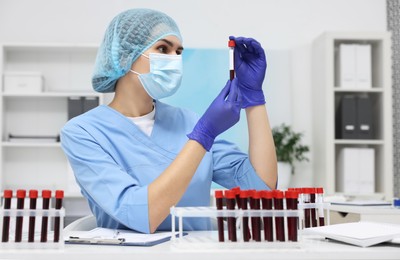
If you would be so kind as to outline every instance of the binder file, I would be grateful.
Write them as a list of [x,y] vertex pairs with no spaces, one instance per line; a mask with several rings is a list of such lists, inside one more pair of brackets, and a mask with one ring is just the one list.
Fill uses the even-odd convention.
[[72,118],[81,114],[83,110],[83,105],[82,98],[73,96],[74,97],[68,97],[68,120],[72,119]]
[[357,139],[356,123],[357,121],[357,110],[356,99],[354,95],[344,95],[341,100],[338,109],[336,113],[336,138],[341,139]]
[[79,97],[68,97],[68,120],[72,119],[72,118],[88,111],[99,105],[99,98],[97,97],[83,97],[77,96]]
[[372,139],[373,137],[372,120],[372,109],[371,102],[369,96],[361,96],[357,98],[357,131],[357,135],[359,139]]
[[99,98],[97,97],[83,97],[83,109],[82,113],[84,113],[98,106],[99,104]]

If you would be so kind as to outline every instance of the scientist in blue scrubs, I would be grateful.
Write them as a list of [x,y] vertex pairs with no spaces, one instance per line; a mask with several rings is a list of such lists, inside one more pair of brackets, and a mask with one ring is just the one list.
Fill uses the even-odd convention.
[[[219,94],[200,118],[190,111],[162,103],[160,99],[174,94],[180,86],[182,75],[182,38],[175,21],[162,12],[148,9],[133,9],[122,12],[111,21],[98,52],[92,79],[93,88],[100,93],[116,92],[110,104],[100,106],[70,120],[63,128],[61,134],[62,147],[72,167],[77,181],[100,227],[130,229],[145,233],[151,233],[157,230],[171,230],[170,206],[210,206],[210,189],[213,181],[229,189],[236,186],[246,189],[268,190],[277,187],[277,165],[274,143],[268,119],[262,87],[267,65],[264,50],[255,39],[240,37],[229,37],[236,41],[235,54],[236,78],[228,81]],[[245,109],[249,132],[249,147],[248,154],[241,151],[232,143],[215,138],[238,122],[241,109]],[[210,228],[208,219],[189,218],[184,221],[184,230],[198,230]]]

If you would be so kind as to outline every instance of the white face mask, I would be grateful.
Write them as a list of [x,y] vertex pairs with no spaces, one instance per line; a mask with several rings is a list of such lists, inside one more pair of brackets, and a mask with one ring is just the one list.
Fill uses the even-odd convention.
[[145,57],[149,59],[150,63],[150,72],[145,74],[140,74],[132,70],[129,70],[133,73],[137,74],[141,83],[146,91],[152,98],[156,100],[167,97],[173,95],[177,91],[180,86],[182,78],[182,55],[168,55],[164,54],[150,53],[149,56],[142,54]]

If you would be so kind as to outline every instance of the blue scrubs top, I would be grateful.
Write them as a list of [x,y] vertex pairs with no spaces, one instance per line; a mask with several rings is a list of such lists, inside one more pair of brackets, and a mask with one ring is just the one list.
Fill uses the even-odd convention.
[[[102,105],[68,121],[61,131],[61,145],[71,165],[83,195],[88,201],[90,207],[97,220],[97,226],[111,228],[130,229],[149,234],[148,199],[148,185],[152,182],[171,164],[188,140],[186,134],[192,131],[198,119],[195,114],[187,110],[175,107],[156,101],[156,110],[154,127],[151,136],[146,136],[130,119],[106,105]],[[182,198],[176,206],[210,206],[210,188],[213,181],[229,189],[236,186],[246,189],[264,190],[269,188],[257,175],[249,160],[248,155],[242,152],[233,144],[223,140],[216,140],[211,150],[206,153]],[[185,218],[184,223],[184,230],[202,230],[211,228],[208,219],[196,218]],[[171,220],[169,215],[157,230],[171,230]]]

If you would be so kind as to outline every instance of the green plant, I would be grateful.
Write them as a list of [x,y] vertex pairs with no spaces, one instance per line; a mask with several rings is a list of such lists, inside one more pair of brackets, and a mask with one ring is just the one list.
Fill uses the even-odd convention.
[[278,161],[285,162],[289,163],[292,167],[292,174],[294,174],[294,162],[296,161],[300,162],[310,160],[304,155],[309,151],[309,147],[306,145],[302,145],[301,142],[303,135],[302,133],[298,133],[293,130],[292,127],[287,125],[283,123],[279,126],[273,128],[272,131],[273,137],[275,144],[276,152]]

